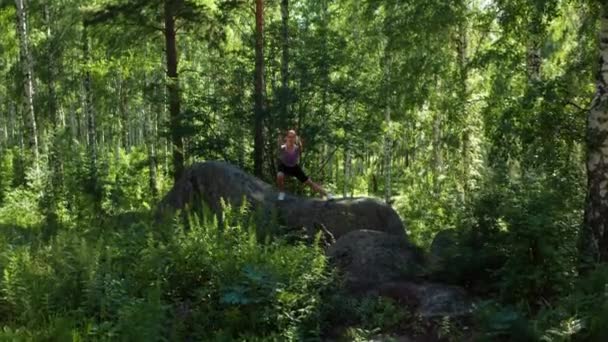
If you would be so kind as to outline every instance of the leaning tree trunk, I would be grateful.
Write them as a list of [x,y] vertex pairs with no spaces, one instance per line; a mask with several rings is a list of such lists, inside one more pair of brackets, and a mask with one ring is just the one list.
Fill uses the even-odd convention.
[[587,160],[586,164],[588,181],[584,223],[581,235],[581,257],[584,265],[593,262],[608,262],[608,4],[602,3],[602,8],[600,32],[600,55],[597,79],[597,91],[588,114],[587,123]]
[[21,63],[24,76],[24,81],[26,101],[26,109],[27,113],[24,117],[24,126],[29,127],[29,148],[33,151],[35,165],[38,167],[39,152],[38,141],[38,135],[35,112],[34,109],[34,90],[33,67],[32,57],[29,48],[29,37],[28,33],[26,9],[24,0],[15,0],[17,11],[18,33],[20,48]]
[[165,23],[164,30],[166,50],[167,82],[167,89],[169,104],[170,126],[171,137],[173,148],[173,152],[174,182],[180,178],[184,168],[184,147],[181,129],[180,106],[180,93],[178,73],[178,59],[176,41],[176,35],[174,9],[175,2],[171,0],[165,0],[164,5],[164,17]]
[[254,129],[254,174],[258,177],[262,177],[263,171],[264,147],[263,124],[265,113],[264,103],[265,95],[264,70],[264,54],[263,50],[264,42],[264,4],[263,0],[256,0],[256,31],[255,54],[255,97],[254,112],[255,116]]

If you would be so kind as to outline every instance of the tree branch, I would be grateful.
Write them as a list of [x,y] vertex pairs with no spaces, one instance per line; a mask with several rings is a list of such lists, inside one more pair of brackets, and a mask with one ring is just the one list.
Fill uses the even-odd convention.
[[[590,108],[584,108],[579,105],[575,103],[571,100],[567,100],[565,103],[565,104],[570,105],[578,109],[582,112],[586,112],[590,110]],[[587,107],[589,107],[588,105]]]

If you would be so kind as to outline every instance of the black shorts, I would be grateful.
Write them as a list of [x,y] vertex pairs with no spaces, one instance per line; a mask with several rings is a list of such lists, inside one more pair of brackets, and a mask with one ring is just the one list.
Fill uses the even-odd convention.
[[305,183],[309,178],[304,172],[298,163],[296,165],[292,167],[284,165],[283,163],[279,162],[278,169],[278,171],[288,176],[292,176],[297,178],[300,182]]

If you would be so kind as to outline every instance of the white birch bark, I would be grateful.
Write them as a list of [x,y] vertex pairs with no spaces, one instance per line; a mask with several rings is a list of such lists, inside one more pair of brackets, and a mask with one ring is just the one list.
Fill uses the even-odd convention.
[[461,115],[463,116],[462,123],[463,123],[462,132],[462,146],[461,150],[462,164],[462,179],[461,200],[464,204],[469,188],[469,176],[471,148],[471,134],[469,109],[467,105],[468,99],[468,90],[467,86],[468,74],[468,61],[467,57],[468,49],[468,33],[466,23],[462,22],[459,26],[458,54],[459,58],[460,86]]
[[596,94],[588,113],[587,124],[587,177],[588,177],[585,219],[581,236],[581,256],[584,262],[608,261],[608,122],[608,4],[602,2],[602,9],[599,40],[600,54]]
[[34,92],[33,63],[31,53],[29,49],[29,40],[27,19],[27,15],[24,0],[15,0],[17,11],[18,35],[19,39],[22,70],[24,77],[24,82],[26,101],[26,114],[24,117],[24,125],[29,128],[29,148],[33,151],[35,166],[38,167],[39,152],[38,141],[38,133],[34,108]]

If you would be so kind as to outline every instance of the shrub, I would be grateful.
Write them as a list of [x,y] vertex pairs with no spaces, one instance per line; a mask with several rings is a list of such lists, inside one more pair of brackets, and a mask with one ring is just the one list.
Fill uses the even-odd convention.
[[20,187],[6,193],[4,203],[0,208],[0,225],[8,226],[27,227],[39,227],[43,220],[43,217],[38,208],[39,195],[33,191],[24,187]]
[[187,230],[178,220],[169,225],[151,226],[144,220],[126,225],[62,229],[48,241],[35,239],[21,246],[14,246],[2,239],[0,243],[10,247],[0,251],[0,269],[4,271],[0,287],[0,324],[7,326],[0,336],[15,340],[48,339],[71,335],[73,339],[98,340],[195,340],[234,339],[261,340],[269,338],[280,340],[299,340],[320,337],[321,293],[331,280],[327,270],[325,256],[319,248],[301,244],[291,245],[278,238],[261,242],[257,238],[257,230],[249,213],[227,209],[222,225],[209,217],[203,220],[191,213]]

